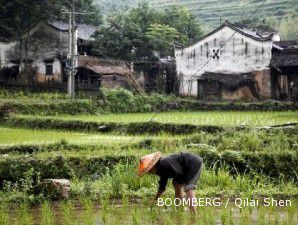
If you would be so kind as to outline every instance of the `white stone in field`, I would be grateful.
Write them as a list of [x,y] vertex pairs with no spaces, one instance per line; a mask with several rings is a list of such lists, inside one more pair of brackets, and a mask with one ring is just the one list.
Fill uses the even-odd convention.
[[45,187],[47,187],[48,191],[57,191],[60,195],[60,197],[67,198],[69,197],[70,187],[70,181],[67,179],[44,179],[40,184],[40,186]]

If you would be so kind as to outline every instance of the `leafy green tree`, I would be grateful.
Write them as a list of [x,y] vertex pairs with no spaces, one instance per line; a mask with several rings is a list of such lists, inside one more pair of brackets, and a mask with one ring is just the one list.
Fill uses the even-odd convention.
[[93,43],[93,52],[103,57],[113,57],[132,60],[133,59],[142,59],[155,60],[156,56],[155,52],[158,52],[160,56],[173,56],[174,51],[174,43],[182,45],[188,45],[194,43],[202,34],[199,24],[189,10],[179,7],[175,7],[165,11],[158,11],[151,8],[146,2],[126,12],[120,12],[110,15],[107,19],[105,25],[101,27],[100,31],[95,34],[95,40]]
[[102,56],[107,57],[130,59],[133,57],[132,52],[133,47],[139,45],[139,38],[141,35],[141,29],[138,24],[134,24],[129,20],[127,19],[127,15],[121,14],[117,14],[107,18],[107,23],[102,26],[99,32],[96,32],[94,36],[95,40],[93,43],[93,54]]
[[146,35],[154,50],[160,52],[161,56],[173,55],[174,54],[173,49],[174,51],[173,47],[174,43],[181,43],[185,44],[188,40],[186,36],[177,31],[178,30],[168,25],[160,24],[151,24],[148,29],[146,33]]
[[[62,14],[62,10],[69,10],[71,7],[71,0],[9,0],[11,1],[4,0],[0,0],[0,7],[1,11],[0,20],[0,36],[9,39],[13,38],[14,39],[19,40],[21,36],[27,32],[33,25],[41,21],[48,20],[62,20],[68,23],[68,15]],[[97,8],[93,4],[93,0],[76,0],[75,5],[76,11],[85,12],[90,13],[83,16],[77,16],[77,22],[84,22],[89,24],[100,25],[102,21],[101,15]]]
[[174,28],[183,35],[187,37],[187,40],[185,44],[189,45],[193,44],[198,41],[198,40],[203,34],[198,20],[197,19],[191,12],[187,7],[181,6],[173,6],[166,9],[165,10],[162,16],[162,23],[163,23],[170,26]]
[[294,15],[289,15],[289,16],[284,18],[281,22],[279,26],[279,30],[281,35],[281,38],[285,40],[293,40],[298,39],[298,28],[297,23],[298,25],[298,19],[297,15],[293,14]]

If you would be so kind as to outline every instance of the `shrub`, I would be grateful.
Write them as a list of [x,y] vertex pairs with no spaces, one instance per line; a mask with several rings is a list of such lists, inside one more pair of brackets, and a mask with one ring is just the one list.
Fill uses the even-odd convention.
[[[62,93],[56,92],[52,93],[46,92],[37,93],[25,91],[9,91],[5,89],[0,89],[0,98],[5,98],[5,101],[11,103],[17,113],[28,114],[42,114],[46,115],[67,114],[87,114],[110,113],[123,113],[146,112],[179,111],[212,111],[216,110],[241,111],[250,111],[254,110],[267,111],[273,111],[298,110],[298,104],[293,102],[281,102],[273,101],[245,103],[246,102],[201,102],[194,98],[184,98],[171,95],[164,95],[153,93],[150,95],[135,95],[130,91],[122,88],[112,89],[112,90],[103,88],[102,91],[104,97],[104,101],[101,99],[93,100],[89,98],[72,100],[67,99],[67,95]],[[19,100],[21,99],[26,99],[26,102]]]
[[8,119],[10,115],[13,111],[13,108],[8,104],[2,104],[4,105],[0,105],[0,121],[4,121]]

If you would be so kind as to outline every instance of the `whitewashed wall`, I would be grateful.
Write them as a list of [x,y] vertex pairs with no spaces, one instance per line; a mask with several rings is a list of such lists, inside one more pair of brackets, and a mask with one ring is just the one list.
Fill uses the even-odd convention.
[[[41,74],[45,74],[46,72],[46,63],[42,60],[37,60],[32,63],[33,68],[34,67],[37,68],[37,73]],[[62,71],[61,64],[59,60],[58,59],[54,59],[53,64],[53,74],[60,74]]]
[[3,67],[9,67],[13,65],[10,62],[10,60],[8,56],[8,52],[17,44],[12,42],[10,43],[4,43],[0,42],[0,65],[3,69]]
[[[261,42],[250,38],[240,33],[235,33],[235,31],[228,26],[224,26],[222,29],[200,41],[196,44],[187,48],[175,50],[177,73],[182,79],[180,94],[187,95],[197,96],[197,78],[206,71],[210,72],[231,73],[243,73],[247,72],[265,70],[269,69],[269,63],[270,65],[272,43],[271,41]],[[219,48],[224,45],[223,49],[220,53],[219,59],[212,59],[213,51]]]

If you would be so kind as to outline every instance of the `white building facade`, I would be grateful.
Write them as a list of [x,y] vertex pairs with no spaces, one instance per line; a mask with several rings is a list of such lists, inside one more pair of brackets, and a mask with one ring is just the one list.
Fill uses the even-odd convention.
[[[270,72],[269,66],[271,58],[272,42],[280,37],[274,34],[263,36],[257,33],[244,28],[240,28],[227,22],[219,27],[219,28],[208,34],[195,44],[189,47],[175,50],[176,66],[177,74],[180,79],[180,95],[198,96],[198,78],[203,74],[207,72],[215,73],[219,75],[225,76],[225,74],[261,73],[265,76],[269,86],[270,84]],[[267,87],[267,93],[271,87]]]

